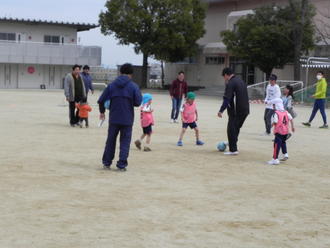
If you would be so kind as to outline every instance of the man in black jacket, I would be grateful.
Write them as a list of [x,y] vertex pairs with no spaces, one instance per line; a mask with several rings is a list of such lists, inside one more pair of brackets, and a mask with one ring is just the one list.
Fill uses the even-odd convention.
[[226,155],[238,155],[237,143],[240,130],[245,120],[249,113],[249,101],[246,83],[239,78],[234,75],[231,68],[224,68],[222,74],[226,82],[225,92],[223,98],[223,103],[218,113],[218,117],[222,118],[223,113],[226,109],[229,117],[227,128],[227,133],[229,145],[229,152],[223,153]]

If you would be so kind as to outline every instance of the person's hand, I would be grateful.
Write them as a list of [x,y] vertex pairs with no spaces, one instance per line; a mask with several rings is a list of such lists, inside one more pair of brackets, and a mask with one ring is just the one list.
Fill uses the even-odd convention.
[[91,90],[92,94],[94,94],[94,90]]
[[100,113],[99,119],[101,120],[105,120],[105,114],[104,113]]
[[70,102],[69,101],[69,98],[67,97],[66,96],[66,101]]
[[295,132],[295,128],[293,126],[292,128],[292,132],[294,133]]
[[221,118],[222,118],[222,113],[220,112],[218,112],[218,117]]
[[315,96],[313,95],[311,95],[310,98],[315,98]]

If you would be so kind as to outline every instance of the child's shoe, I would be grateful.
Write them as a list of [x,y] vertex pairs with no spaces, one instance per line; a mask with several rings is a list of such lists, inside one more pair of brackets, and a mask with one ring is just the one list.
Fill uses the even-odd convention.
[[272,165],[279,165],[280,163],[281,162],[277,159],[273,159],[267,162],[269,163],[267,164]]
[[135,143],[136,147],[140,150],[141,150],[141,141],[140,140],[136,140]]
[[280,159],[280,161],[285,161],[289,159],[288,153],[284,154],[283,158]]
[[147,152],[151,151],[152,150],[148,147],[144,147],[144,151]]
[[200,141],[202,140],[197,140],[196,143],[196,145],[200,145],[198,146],[204,145],[204,142]]
[[183,143],[180,139],[177,143],[177,146],[183,146]]
[[309,122],[304,122],[302,123],[304,126],[311,127],[311,123]]

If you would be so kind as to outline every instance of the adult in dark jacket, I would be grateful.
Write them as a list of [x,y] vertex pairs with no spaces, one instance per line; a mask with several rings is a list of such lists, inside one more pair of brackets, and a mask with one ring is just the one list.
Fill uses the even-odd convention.
[[179,114],[183,96],[184,94],[185,98],[188,90],[187,87],[187,83],[184,79],[184,75],[185,76],[183,71],[180,71],[176,80],[173,81],[170,87],[170,94],[172,101],[171,121],[172,123],[177,122],[178,116]]
[[90,67],[88,65],[84,65],[83,68],[83,72],[81,74],[81,78],[82,76],[85,85],[86,97],[87,99],[89,90],[91,90],[92,94],[94,94],[94,90],[92,80],[92,78],[89,72],[90,71]]
[[109,126],[108,131],[108,135],[102,161],[103,165],[105,169],[110,169],[110,167],[114,158],[116,146],[116,140],[120,131],[120,150],[119,159],[116,166],[120,170],[125,170],[128,164],[127,160],[131,141],[132,132],[132,128],[134,120],[134,106],[136,107],[140,106],[142,100],[142,96],[138,86],[131,79],[133,72],[133,66],[127,63],[121,66],[120,71],[121,75],[111,83],[106,88],[98,100],[101,121],[105,119],[105,109],[104,105],[105,101],[110,100]]
[[69,104],[69,111],[70,125],[73,127],[78,124],[79,120],[79,111],[76,107],[76,103],[80,102],[82,99],[86,98],[86,94],[84,82],[83,78],[80,75],[80,70],[81,66],[76,64],[72,68],[72,72],[67,74],[64,81],[64,94]]
[[239,78],[234,75],[232,69],[228,68],[225,68],[222,73],[223,76],[226,82],[225,92],[223,98],[223,103],[218,113],[218,117],[222,118],[223,113],[226,109],[229,117],[227,128],[227,133],[229,145],[229,152],[223,153],[226,155],[238,155],[237,143],[240,130],[245,120],[249,113],[249,101],[246,83]]

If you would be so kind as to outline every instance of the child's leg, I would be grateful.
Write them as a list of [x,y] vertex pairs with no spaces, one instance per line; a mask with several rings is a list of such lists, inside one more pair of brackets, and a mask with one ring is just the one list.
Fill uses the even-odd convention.
[[274,146],[273,159],[278,159],[279,152],[282,146],[282,138],[281,140],[280,135],[276,134],[275,135]]
[[282,152],[283,154],[287,154],[287,148],[286,143],[287,135],[285,136],[283,136],[281,147]]
[[78,123],[80,127],[82,127],[83,119],[84,118],[79,118],[79,123]]
[[146,144],[150,145],[151,141],[151,134],[147,134],[146,137],[147,137],[146,140]]
[[198,127],[194,128],[195,131],[196,141],[199,141],[199,131]]
[[182,128],[179,139],[179,141],[182,141],[184,135],[187,128]]
[[142,134],[140,138],[140,142],[141,141],[146,137],[146,134]]
[[88,127],[89,127],[89,125],[88,118],[85,118],[85,126]]

